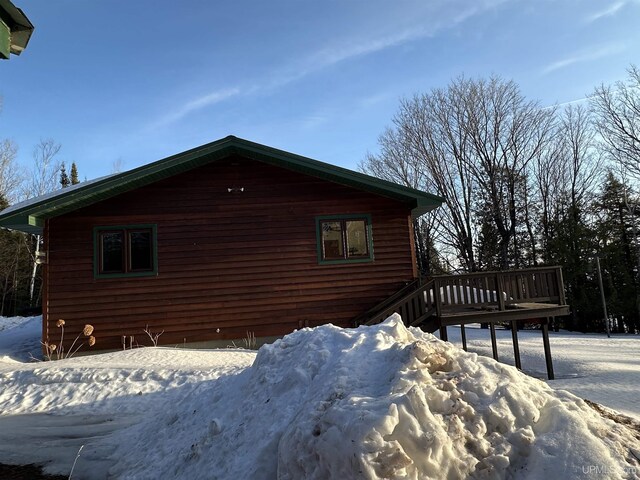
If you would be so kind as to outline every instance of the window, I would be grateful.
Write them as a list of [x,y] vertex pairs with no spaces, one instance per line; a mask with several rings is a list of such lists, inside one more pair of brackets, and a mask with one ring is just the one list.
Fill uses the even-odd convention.
[[131,226],[97,227],[94,230],[94,272],[96,277],[148,276],[157,274],[156,237],[156,225],[135,225]]
[[341,215],[337,216],[324,216],[316,218],[316,223],[318,247],[318,257],[319,263],[347,263],[368,262],[373,260],[373,255],[371,231],[371,220],[370,215]]

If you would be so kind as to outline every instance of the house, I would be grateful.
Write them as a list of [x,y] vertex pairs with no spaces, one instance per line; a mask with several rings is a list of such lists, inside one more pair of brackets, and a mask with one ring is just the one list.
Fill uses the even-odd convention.
[[144,343],[146,326],[154,333],[163,332],[159,343],[172,345],[228,341],[245,337],[248,332],[258,337],[280,336],[302,327],[331,323],[351,327],[355,318],[417,278],[412,219],[439,206],[443,200],[437,196],[231,136],[132,170],[80,184],[12,206],[0,213],[0,226],[43,236],[43,341],[58,341],[57,319],[65,319],[68,337],[74,338],[88,322],[95,327],[96,349],[122,348],[123,337]]
[[0,59],[9,59],[10,54],[19,55],[26,47],[33,31],[34,27],[22,10],[18,8],[9,0],[0,0]]

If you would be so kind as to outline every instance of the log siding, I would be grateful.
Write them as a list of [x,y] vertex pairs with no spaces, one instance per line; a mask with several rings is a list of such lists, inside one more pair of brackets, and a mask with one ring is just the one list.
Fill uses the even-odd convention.
[[[47,253],[45,279],[46,299],[43,305],[43,337],[46,341],[47,330],[55,337],[55,320],[65,318],[71,339],[87,322],[95,326],[96,349],[121,348],[122,336],[134,336],[141,345],[145,342],[144,326],[157,333],[164,330],[159,343],[171,345],[211,340],[225,340],[245,337],[248,331],[258,336],[282,335],[301,327],[332,323],[346,327],[357,316],[416,278],[409,204],[242,157],[229,157],[48,220],[44,233]],[[99,227],[156,224],[157,275],[144,277],[94,278],[94,228]],[[319,216],[361,215],[364,211],[370,216],[375,260],[364,263],[318,264],[316,221]]]

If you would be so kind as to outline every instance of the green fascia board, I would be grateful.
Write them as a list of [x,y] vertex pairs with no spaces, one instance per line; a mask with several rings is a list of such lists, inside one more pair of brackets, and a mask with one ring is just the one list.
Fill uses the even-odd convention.
[[228,137],[243,143],[238,154],[246,156],[248,151],[254,153],[256,159],[292,170],[322,178],[338,183],[357,188],[400,200],[416,200],[416,209],[421,202],[421,208],[430,207],[425,211],[433,210],[444,202],[444,198],[415,189],[403,186],[361,173],[294,154],[245,140],[234,137]]
[[234,136],[229,136],[222,139],[125,172],[88,182],[84,182],[72,187],[13,206],[0,213],[0,226],[32,233],[39,233],[38,226],[27,220],[31,217],[41,222],[45,219],[55,217],[144,186],[221,159],[236,155],[252,159],[391,198],[408,203],[414,216],[418,216],[442,205],[444,198],[346,169],[238,138]]
[[0,17],[0,58],[5,59],[9,59],[10,54],[11,50],[11,32],[8,26],[4,22]]

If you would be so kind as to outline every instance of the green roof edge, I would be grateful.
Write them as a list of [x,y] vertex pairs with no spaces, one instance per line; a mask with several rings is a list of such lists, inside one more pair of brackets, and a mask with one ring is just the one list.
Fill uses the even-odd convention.
[[27,46],[34,30],[34,26],[21,9],[17,7],[9,0],[0,0],[0,17],[10,29],[11,33],[10,49],[12,54],[19,55]]
[[0,226],[32,233],[41,231],[41,220],[54,217],[92,204],[228,156],[234,154],[244,156],[278,166],[381,195],[412,203],[412,215],[418,216],[441,205],[445,201],[441,197],[374,177],[246,140],[231,135],[221,139],[124,172],[88,182],[79,184],[70,191],[60,190],[52,195],[47,195],[27,201],[22,207],[18,204],[0,213]]

